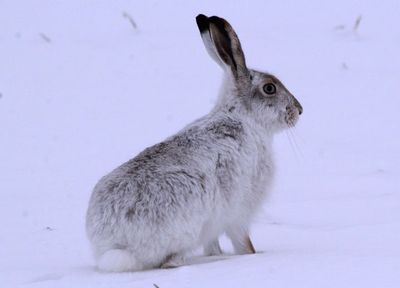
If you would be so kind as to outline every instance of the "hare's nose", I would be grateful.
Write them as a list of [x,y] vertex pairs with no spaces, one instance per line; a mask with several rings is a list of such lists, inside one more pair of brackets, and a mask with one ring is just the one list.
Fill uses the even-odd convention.
[[300,116],[303,112],[303,109],[301,105],[297,106],[299,113]]
[[298,110],[300,116],[303,112],[303,109],[301,105],[297,99],[293,97],[294,101],[294,103],[293,103],[296,108],[298,109]]

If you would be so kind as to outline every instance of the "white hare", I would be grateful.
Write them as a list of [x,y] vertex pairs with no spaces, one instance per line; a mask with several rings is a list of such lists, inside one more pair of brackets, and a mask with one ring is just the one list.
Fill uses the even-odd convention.
[[249,226],[255,213],[260,207],[272,181],[274,170],[272,147],[273,134],[294,125],[302,112],[301,105],[276,77],[270,74],[248,69],[238,37],[228,22],[222,18],[198,15],[196,19],[203,41],[210,55],[223,69],[225,73],[223,88],[216,105],[210,113],[192,123],[175,135],[158,144],[148,148],[101,179],[95,187],[91,197],[87,213],[86,225],[87,233],[93,248],[98,268],[104,271],[132,271],[160,267],[176,267],[184,264],[184,254],[202,245],[207,255],[221,254],[218,238],[224,232],[231,240],[237,254],[256,253],[249,237]]

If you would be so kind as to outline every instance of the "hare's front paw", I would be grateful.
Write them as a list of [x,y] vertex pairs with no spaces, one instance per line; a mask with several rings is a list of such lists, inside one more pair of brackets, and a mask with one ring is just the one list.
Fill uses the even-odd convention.
[[216,239],[204,247],[204,254],[207,256],[217,256],[222,254],[222,251],[220,247],[218,239]]
[[231,240],[236,254],[255,254],[256,252],[248,233],[247,230],[240,227],[236,227],[227,230],[227,235]]

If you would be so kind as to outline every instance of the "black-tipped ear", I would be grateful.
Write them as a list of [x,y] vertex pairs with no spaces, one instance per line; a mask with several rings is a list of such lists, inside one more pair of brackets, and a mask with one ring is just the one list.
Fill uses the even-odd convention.
[[196,18],[196,22],[200,32],[202,39],[207,51],[211,57],[215,61],[223,68],[225,69],[225,66],[218,55],[216,50],[215,45],[211,37],[210,30],[210,26],[209,17],[206,16],[202,14],[199,14]]
[[209,31],[209,26],[208,17],[202,14],[199,14],[196,18],[196,22],[198,27],[201,34]]
[[238,77],[248,75],[248,70],[246,66],[244,54],[242,50],[240,42],[237,35],[230,24],[224,19],[216,16],[208,17],[200,13],[196,18],[196,21],[204,43],[211,57],[224,68],[229,67],[233,74]]
[[233,46],[231,35],[228,34],[227,29],[231,26],[223,19],[215,16],[209,17],[210,26],[210,30],[211,36],[214,42],[215,47],[219,55],[224,63],[233,68],[231,69],[237,70],[237,64],[235,60],[233,49],[232,44]]

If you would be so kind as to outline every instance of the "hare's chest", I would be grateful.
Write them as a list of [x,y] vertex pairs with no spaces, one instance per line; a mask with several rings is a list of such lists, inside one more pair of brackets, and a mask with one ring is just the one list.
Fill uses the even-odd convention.
[[[260,193],[266,193],[271,185],[275,174],[275,165],[274,160],[272,154],[272,147],[263,143],[259,144],[257,157],[256,164],[253,171],[253,181],[254,189]],[[262,196],[264,195],[259,195]]]

